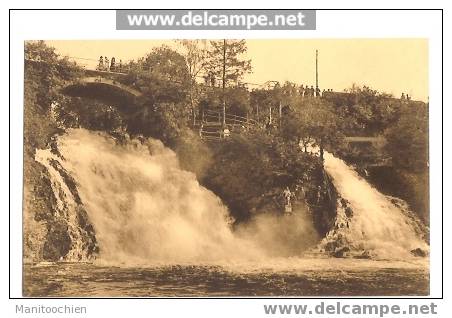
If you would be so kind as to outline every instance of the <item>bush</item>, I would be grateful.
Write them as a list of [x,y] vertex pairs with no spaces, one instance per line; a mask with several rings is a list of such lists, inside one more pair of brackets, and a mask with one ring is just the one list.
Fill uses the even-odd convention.
[[295,144],[285,142],[280,138],[269,135],[263,131],[256,131],[242,135],[236,135],[225,141],[212,146],[213,150],[212,164],[209,168],[203,182],[206,186],[218,195],[230,208],[232,216],[239,222],[248,219],[253,212],[269,211],[273,212],[282,211],[282,206],[280,200],[283,189],[288,186],[293,190],[302,188],[309,193],[311,187],[315,187],[314,183],[310,180],[315,170],[322,166],[319,159],[304,152]]

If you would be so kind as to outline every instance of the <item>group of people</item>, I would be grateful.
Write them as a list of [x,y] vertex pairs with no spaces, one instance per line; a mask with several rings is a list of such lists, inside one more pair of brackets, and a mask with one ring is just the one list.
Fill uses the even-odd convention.
[[300,87],[300,92],[301,96],[306,97],[313,97],[320,96],[320,90],[317,86],[317,88],[314,88],[311,84],[311,87],[307,86],[309,85],[304,86],[303,83]]
[[409,100],[407,101],[411,100],[411,96],[409,96],[409,95],[402,92],[401,97],[402,100]]
[[332,91],[334,90],[330,89],[325,90],[324,88],[322,92],[319,87],[314,88],[312,84],[310,87],[308,85],[304,86],[303,83],[300,87],[300,92],[301,96],[306,97],[319,97],[323,96],[325,92],[334,92]]
[[110,62],[107,56],[103,57],[104,56],[100,56],[99,61],[97,68],[98,70],[103,71],[117,72],[121,72],[123,67],[122,65],[122,61],[121,59],[117,65],[116,62],[115,57],[112,57]]

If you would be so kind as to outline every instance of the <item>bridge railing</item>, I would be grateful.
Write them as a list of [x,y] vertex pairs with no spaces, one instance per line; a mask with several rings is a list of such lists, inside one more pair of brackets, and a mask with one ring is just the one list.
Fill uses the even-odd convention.
[[[82,69],[93,73],[102,74],[109,74],[122,75],[124,76],[130,74],[127,72],[129,68],[123,67],[118,67],[113,70],[109,68],[103,68],[98,65],[94,65],[91,63],[80,62],[80,60],[88,60],[95,61],[90,59],[89,59],[69,57],[68,61],[76,62],[76,65],[74,65],[74,69],[76,67],[82,68]],[[37,63],[47,63],[46,61],[42,61],[42,60],[25,57],[24,61],[28,62]]]
[[[226,125],[238,126],[242,125],[244,126],[257,125],[257,122],[255,120],[245,117],[232,114],[228,113],[226,113],[225,120]],[[210,110],[206,110],[204,111],[204,115],[203,117],[206,122],[212,121],[216,121],[222,123],[223,117],[223,113],[222,111]]]
[[199,134],[201,138],[207,140],[212,141],[216,141],[223,140],[232,134],[243,130],[237,130],[237,128],[249,128],[253,126],[257,126],[259,124],[255,120],[241,116],[227,113],[224,119],[225,127],[223,125],[223,119],[224,113],[220,110],[204,110],[202,116],[196,121],[194,127],[199,127]]

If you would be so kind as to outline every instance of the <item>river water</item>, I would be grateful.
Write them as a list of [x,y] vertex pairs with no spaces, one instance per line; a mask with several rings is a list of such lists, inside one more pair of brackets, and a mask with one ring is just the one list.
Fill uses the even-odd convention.
[[71,297],[204,297],[300,296],[424,296],[429,294],[429,278],[428,265],[425,260],[409,262],[361,260],[354,259],[310,258],[300,259],[294,258],[275,260],[264,265],[260,264],[223,265],[175,264],[157,265],[146,267],[122,267],[75,263],[58,264],[45,266],[36,266],[26,265],[24,280],[24,292],[26,296]]
[[[119,143],[105,134],[74,128],[58,138],[57,145],[51,149],[38,149],[35,159],[47,169],[55,197],[54,212],[57,219],[66,223],[71,242],[70,251],[57,263],[37,263],[24,266],[24,296],[152,296],[352,296],[427,295],[429,291],[429,258],[417,258],[410,253],[414,248],[428,252],[429,246],[422,237],[422,229],[403,202],[385,196],[372,187],[341,160],[326,152],[325,167],[341,197],[353,211],[353,216],[346,215],[345,208],[339,209],[334,228],[323,238],[319,237],[307,212],[295,211],[293,217],[261,216],[251,224],[232,232],[227,209],[216,195],[199,184],[194,174],[180,169],[176,155],[157,140],[129,140]],[[81,222],[81,211],[85,211],[94,229],[100,253],[95,260],[90,257],[92,240],[88,240],[86,221]],[[325,247],[335,245],[350,252],[348,258],[339,259],[326,256]],[[364,255],[372,259],[357,259]]]

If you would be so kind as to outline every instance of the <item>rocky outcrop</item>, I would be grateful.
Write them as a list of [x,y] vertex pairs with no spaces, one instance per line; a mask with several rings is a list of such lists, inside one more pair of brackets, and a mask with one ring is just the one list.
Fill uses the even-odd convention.
[[50,149],[38,151],[36,156],[37,162],[30,164],[25,172],[34,182],[26,182],[24,193],[24,259],[28,262],[43,261],[57,261],[61,260],[72,261],[81,261],[94,259],[98,252],[98,247],[93,226],[89,221],[81,199],[78,193],[76,182],[65,170],[58,160],[64,160],[58,152],[56,147],[51,145]]
[[322,250],[332,256],[337,257],[344,257],[348,256],[351,250],[350,246],[352,242],[350,242],[348,237],[346,234],[346,230],[350,228],[351,220],[353,216],[353,212],[351,208],[348,204],[349,202],[343,198],[337,195],[336,214],[333,225],[329,230],[320,245]]
[[312,214],[314,224],[320,236],[325,236],[332,228],[336,219],[337,211],[337,200],[338,194],[328,175],[322,170],[319,174],[316,182],[317,186],[311,192],[306,195],[306,202],[309,207]]

